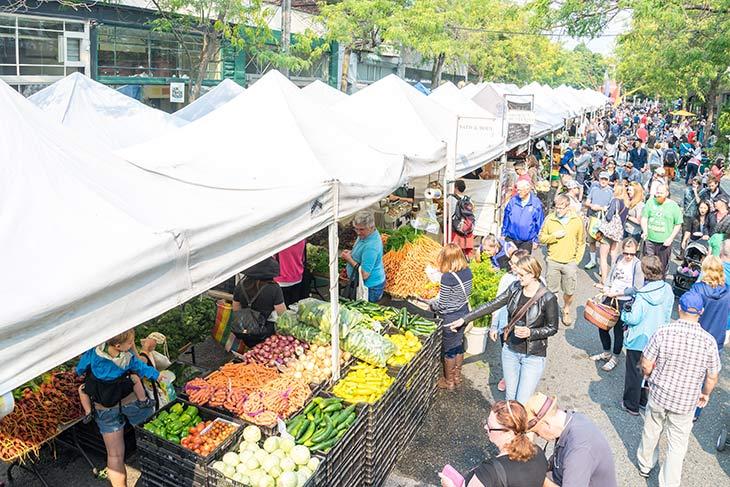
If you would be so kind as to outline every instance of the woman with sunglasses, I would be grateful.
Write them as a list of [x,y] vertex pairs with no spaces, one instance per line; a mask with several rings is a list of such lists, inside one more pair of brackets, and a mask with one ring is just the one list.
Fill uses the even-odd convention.
[[[499,401],[493,405],[485,426],[485,430],[490,441],[498,448],[499,452],[495,458],[485,461],[466,475],[463,483],[463,487],[490,487],[494,486],[515,487],[542,487],[544,482],[548,467],[547,460],[542,449],[536,447],[527,436],[528,420],[527,413],[524,407],[516,401]],[[450,478],[440,474],[442,487],[451,487],[456,485]]]
[[[637,242],[632,238],[625,238],[622,243],[622,257],[616,260],[611,269],[605,284],[595,284],[595,286],[602,290],[605,297],[603,304],[611,306],[616,299],[619,310],[623,309],[623,305],[631,300],[630,296],[624,295],[627,289],[638,289],[644,285],[644,278],[640,261],[636,256],[638,248]],[[613,329],[613,345],[610,332],[602,329],[598,329],[600,340],[604,351],[589,358],[594,361],[606,361],[601,368],[605,371],[612,371],[618,363],[622,351],[624,338],[624,327],[620,317]]]

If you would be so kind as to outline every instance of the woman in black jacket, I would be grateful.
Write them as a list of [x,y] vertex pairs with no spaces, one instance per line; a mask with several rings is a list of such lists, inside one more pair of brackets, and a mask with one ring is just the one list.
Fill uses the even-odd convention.
[[463,325],[506,306],[508,313],[508,324],[504,331],[505,342],[502,351],[502,363],[506,389],[506,399],[526,403],[536,389],[545,367],[547,338],[557,333],[559,316],[557,297],[539,281],[542,270],[540,263],[533,256],[525,256],[515,263],[513,269],[518,278],[508,289],[493,300],[482,305],[465,316],[448,325],[453,329],[457,329]]

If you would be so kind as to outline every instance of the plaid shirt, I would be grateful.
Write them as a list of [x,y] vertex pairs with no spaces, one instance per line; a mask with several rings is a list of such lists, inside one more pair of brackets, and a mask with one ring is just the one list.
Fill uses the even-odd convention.
[[701,328],[700,324],[679,320],[660,327],[653,335],[643,353],[644,358],[655,363],[655,367],[648,380],[652,402],[669,411],[678,414],[686,414],[694,410],[697,404],[706,374],[715,375],[719,373],[721,366],[716,342],[710,334]]

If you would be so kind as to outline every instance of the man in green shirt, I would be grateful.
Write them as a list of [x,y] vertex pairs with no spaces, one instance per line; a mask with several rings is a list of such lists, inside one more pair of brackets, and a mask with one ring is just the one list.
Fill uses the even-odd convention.
[[683,214],[678,204],[667,197],[668,193],[666,186],[661,186],[656,189],[655,196],[648,201],[644,207],[641,220],[642,234],[641,238],[645,241],[645,256],[657,255],[662,263],[664,276],[665,276],[671,252],[673,241],[680,231],[683,220]]

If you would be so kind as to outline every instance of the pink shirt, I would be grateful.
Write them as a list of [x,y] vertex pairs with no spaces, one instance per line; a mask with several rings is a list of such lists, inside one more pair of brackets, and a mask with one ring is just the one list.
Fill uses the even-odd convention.
[[284,284],[296,284],[302,281],[304,266],[304,253],[306,245],[306,240],[303,240],[276,254],[280,265],[280,275],[274,279],[277,283]]

